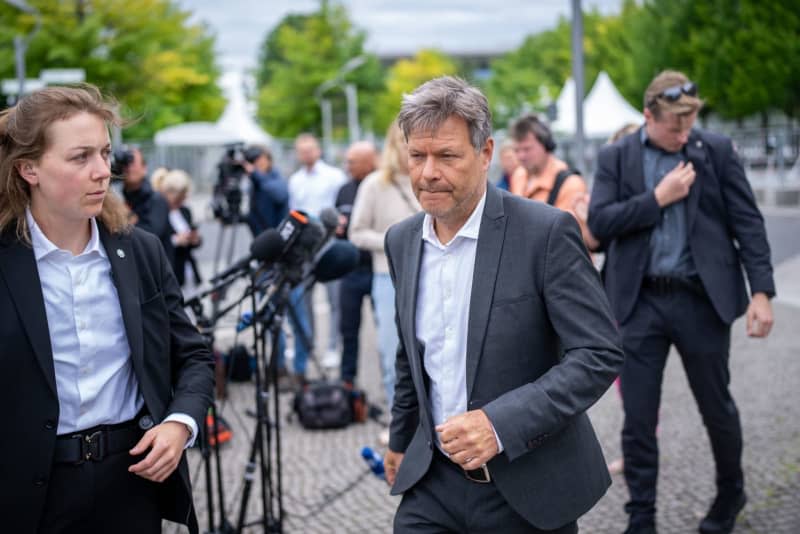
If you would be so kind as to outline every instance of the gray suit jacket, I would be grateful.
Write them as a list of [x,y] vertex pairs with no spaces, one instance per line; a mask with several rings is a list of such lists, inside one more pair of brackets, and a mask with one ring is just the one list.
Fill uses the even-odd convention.
[[[478,239],[468,322],[467,365],[467,397],[469,410],[482,408],[493,424],[505,450],[487,464],[500,493],[518,513],[539,529],[554,529],[578,518],[595,504],[611,484],[600,446],[585,411],[603,395],[618,373],[623,357],[609,305],[572,215],[540,203],[516,197],[489,185]],[[391,492],[399,495],[421,480],[431,464],[435,437],[428,398],[428,379],[423,366],[424,352],[415,333],[415,312],[421,254],[423,213],[392,226],[386,236],[386,250],[396,291],[397,323],[400,341],[396,362],[397,379],[390,434],[390,449],[406,453]]]

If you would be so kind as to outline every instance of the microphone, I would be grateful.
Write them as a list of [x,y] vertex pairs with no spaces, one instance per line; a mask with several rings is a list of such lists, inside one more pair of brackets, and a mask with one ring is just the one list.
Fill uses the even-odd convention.
[[342,240],[335,240],[322,252],[312,270],[313,277],[319,282],[326,282],[340,278],[355,269],[359,263],[360,259],[360,254],[358,249],[352,243]]
[[255,260],[263,262],[272,262],[279,258],[283,250],[284,245],[284,241],[279,232],[274,229],[267,229],[257,236],[250,245],[250,255],[244,258],[239,259],[222,272],[213,277],[210,282],[215,283],[248,268],[251,261]]
[[362,457],[368,465],[373,474],[380,479],[385,480],[385,472],[383,459],[381,455],[368,446],[364,446],[361,451],[361,455]]
[[332,236],[336,230],[339,224],[339,219],[340,213],[336,208],[328,207],[321,210],[318,217],[320,221],[325,229],[327,238],[328,237]]

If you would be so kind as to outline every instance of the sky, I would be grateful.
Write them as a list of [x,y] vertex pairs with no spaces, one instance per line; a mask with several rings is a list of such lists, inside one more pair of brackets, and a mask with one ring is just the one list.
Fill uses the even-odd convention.
[[[571,0],[343,0],[354,24],[367,32],[366,51],[380,54],[412,54],[420,48],[437,48],[447,53],[484,52],[504,52],[518,47],[527,35],[554,27],[560,16],[571,17]],[[205,22],[217,36],[216,46],[220,65],[226,70],[236,70],[255,66],[258,50],[266,35],[289,13],[308,13],[318,9],[320,0],[179,0],[181,7],[193,13],[191,22]],[[597,9],[603,14],[617,13],[623,0],[582,0],[584,10]]]

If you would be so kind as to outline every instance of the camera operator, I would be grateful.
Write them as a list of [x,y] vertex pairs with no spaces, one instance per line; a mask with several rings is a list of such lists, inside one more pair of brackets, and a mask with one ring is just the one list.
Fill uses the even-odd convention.
[[174,265],[174,249],[171,238],[172,230],[169,220],[169,206],[165,198],[154,190],[147,178],[147,168],[146,163],[139,149],[135,147],[123,147],[114,151],[111,172],[123,179],[123,196],[126,203],[131,210],[129,222],[140,228],[157,236],[161,242],[171,265]]
[[241,145],[232,145],[227,148],[225,153],[218,165],[218,180],[214,190],[214,197],[212,201],[212,209],[215,217],[224,225],[236,224],[240,221],[242,194],[240,183],[247,171],[245,167],[246,161],[241,152]]
[[280,174],[273,166],[272,155],[266,147],[257,145],[248,148],[245,152],[243,166],[247,173],[251,183],[250,204],[247,222],[254,237],[268,228],[276,228],[287,215],[289,195],[287,183]]

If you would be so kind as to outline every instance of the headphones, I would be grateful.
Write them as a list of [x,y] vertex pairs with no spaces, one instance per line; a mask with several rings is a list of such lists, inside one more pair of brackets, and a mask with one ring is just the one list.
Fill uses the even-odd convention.
[[532,115],[526,115],[520,118],[515,125],[514,130],[518,133],[524,132],[526,134],[530,131],[549,154],[556,150],[557,145],[548,126],[536,116]]
[[129,165],[133,162],[135,147],[131,147],[124,145],[119,147],[112,152],[111,167],[111,171],[114,176],[122,177],[122,176]]

